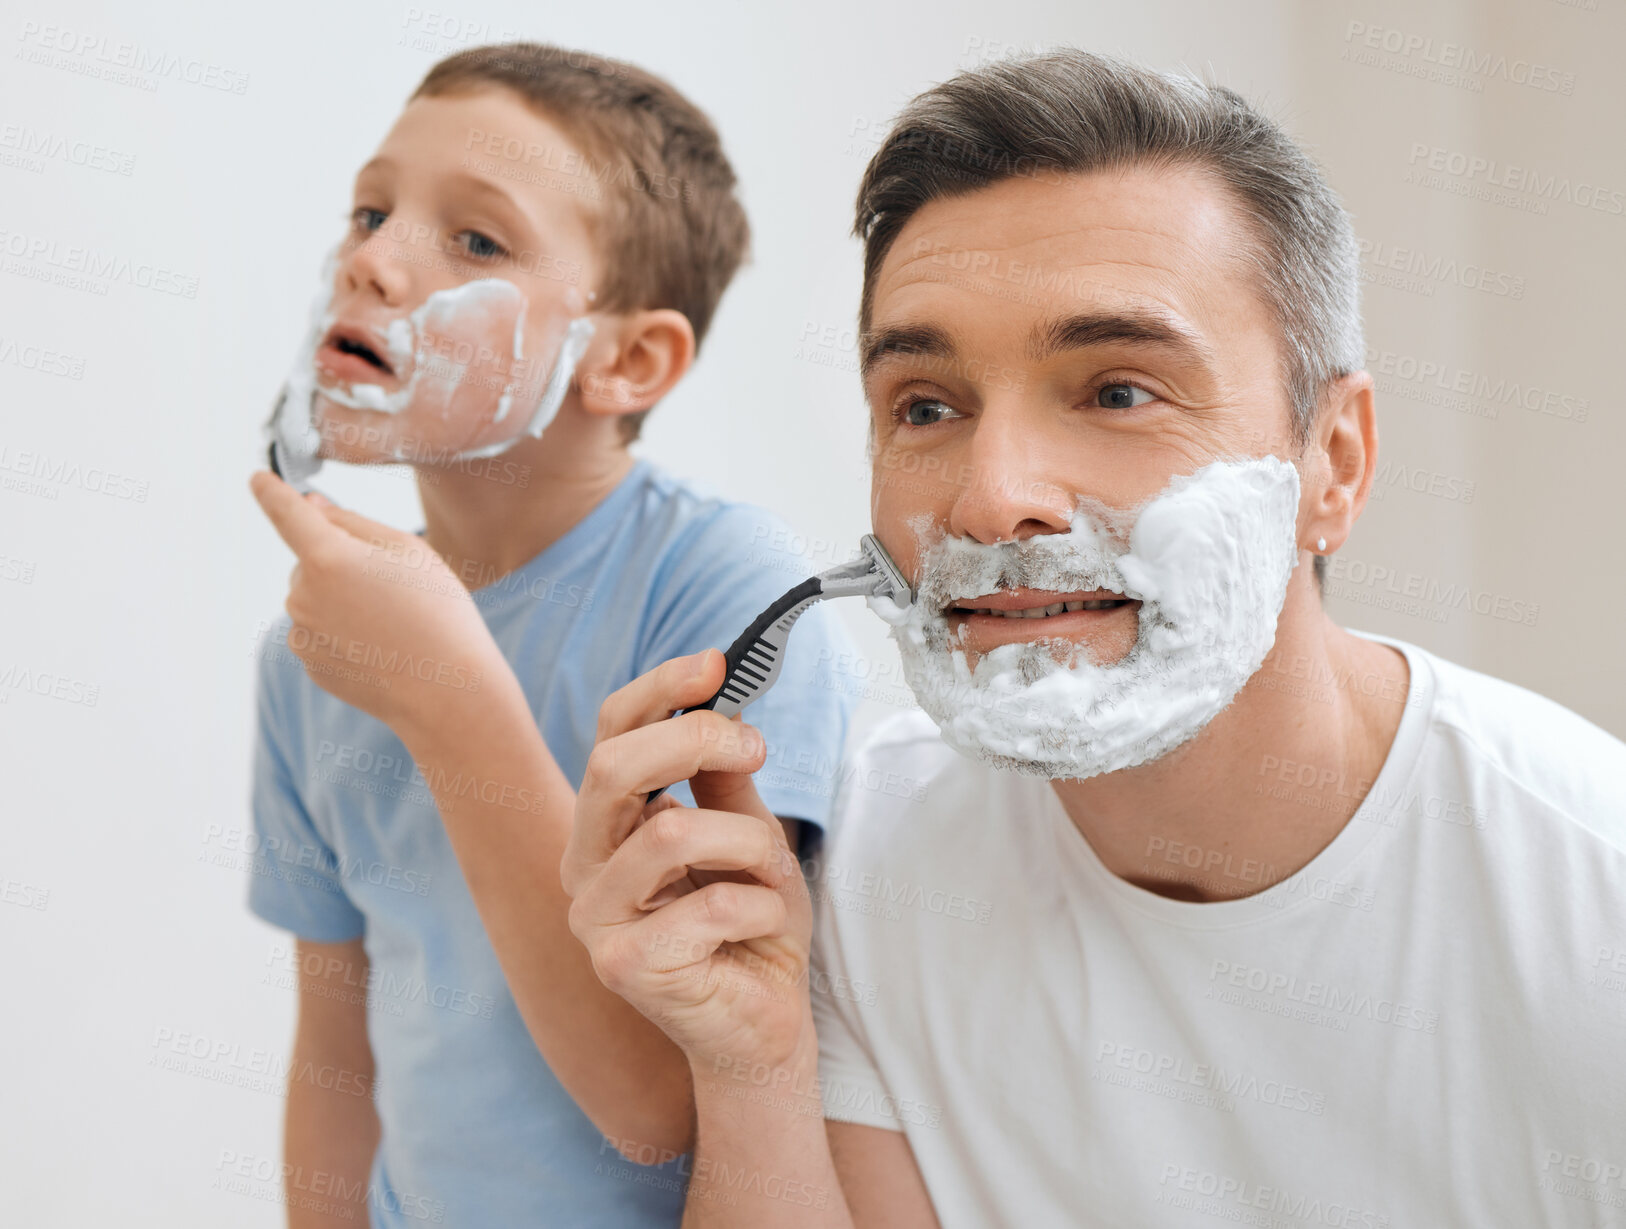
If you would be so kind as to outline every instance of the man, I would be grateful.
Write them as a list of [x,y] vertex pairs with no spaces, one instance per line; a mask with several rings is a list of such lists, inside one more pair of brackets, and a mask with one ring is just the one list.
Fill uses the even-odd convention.
[[[708,713],[661,719],[705,695],[716,666],[702,658],[671,661],[606,702],[564,864],[573,924],[606,982],[659,1024],[687,1054],[697,1087],[698,1139],[686,1224],[698,1226],[1275,1225],[1597,1225],[1598,1207],[1626,1205],[1619,1044],[1626,1035],[1626,746],[1554,703],[1401,642],[1339,629],[1320,607],[1320,560],[1343,545],[1366,502],[1378,456],[1372,383],[1362,364],[1355,247],[1348,219],[1304,153],[1234,93],[1071,50],[966,72],[911,102],[864,175],[856,229],[865,242],[862,373],[872,415],[875,530],[919,589],[914,607],[887,611],[921,707],[884,727],[845,772],[838,830],[812,886],[821,909],[814,941],[809,895],[746,774],[762,761],[760,740]],[[702,809],[643,810],[644,791],[689,776]],[[880,769],[924,783],[909,799],[864,787]]]

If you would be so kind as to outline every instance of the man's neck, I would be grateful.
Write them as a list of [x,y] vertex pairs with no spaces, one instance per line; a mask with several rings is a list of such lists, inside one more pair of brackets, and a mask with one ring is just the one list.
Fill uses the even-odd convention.
[[1397,733],[1409,686],[1409,666],[1399,651],[1345,632],[1321,611],[1319,597],[1306,586],[1293,586],[1271,654],[1233,702],[1192,741],[1152,763],[1088,779],[1051,782],[1066,812],[1105,866],[1117,876],[1160,895],[1192,901],[1217,901],[1251,895],[1299,871],[1342,831],[1377,777]]
[[528,562],[571,530],[620,483],[636,462],[618,438],[614,420],[588,415],[567,405],[539,439],[526,437],[502,454],[462,465],[418,470],[418,486],[424,513],[426,543],[444,558],[455,574],[471,590],[487,586]]

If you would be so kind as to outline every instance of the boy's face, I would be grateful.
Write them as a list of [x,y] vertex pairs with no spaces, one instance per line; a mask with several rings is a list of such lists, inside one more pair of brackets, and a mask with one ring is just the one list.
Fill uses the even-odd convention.
[[329,323],[316,350],[317,415],[324,456],[355,463],[386,460],[432,462],[481,448],[499,449],[531,417],[569,321],[585,314],[602,271],[580,193],[593,182],[581,173],[582,152],[563,132],[508,89],[493,88],[411,101],[356,179],[349,230],[336,254]]
[[[872,514],[876,533],[906,573],[919,580],[923,546],[942,535],[993,544],[1067,532],[1081,496],[1112,508],[1129,509],[1218,458],[1297,455],[1280,367],[1280,330],[1240,261],[1234,201],[1210,179],[1190,169],[1015,178],[926,205],[903,227],[878,272],[861,360],[873,431]],[[970,665],[1001,644],[1044,641],[1103,666],[1123,660],[1137,642],[1139,603],[1105,591],[1057,593],[1021,590],[951,604],[943,613]],[[1034,617],[1008,618],[1000,609],[1036,611],[1082,601],[1097,605]]]

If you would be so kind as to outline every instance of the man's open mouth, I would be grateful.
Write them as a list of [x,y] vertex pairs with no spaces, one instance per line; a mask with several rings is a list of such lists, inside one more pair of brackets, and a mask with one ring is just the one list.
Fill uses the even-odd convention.
[[956,599],[947,604],[942,612],[954,644],[983,654],[1004,645],[1045,641],[1076,642],[1133,641],[1138,633],[1138,618],[1142,602],[1109,589],[1066,592],[1021,588]]
[[1032,619],[1049,617],[1068,612],[1106,610],[1132,604],[1128,598],[1056,602],[1047,606],[1021,609],[979,608],[961,605],[950,607],[950,613],[986,615],[1008,618],[1023,618]]
[[1052,618],[1072,613],[1109,611],[1128,606],[1138,607],[1141,602],[1108,590],[1063,594],[1029,590],[1011,590],[953,601],[944,610],[945,615],[952,616],[1034,620]]

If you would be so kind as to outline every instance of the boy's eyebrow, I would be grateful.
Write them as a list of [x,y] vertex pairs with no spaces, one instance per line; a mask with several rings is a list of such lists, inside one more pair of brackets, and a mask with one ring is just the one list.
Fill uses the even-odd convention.
[[491,181],[466,172],[453,172],[441,178],[459,182],[480,193],[495,197],[531,220],[529,213],[520,202],[501,186]]
[[[535,227],[537,221],[523,205],[500,185],[482,177],[463,171],[454,171],[437,176],[440,181],[452,181],[466,186],[475,191],[495,198],[517,212]],[[372,171],[388,171],[396,169],[397,164],[389,156],[380,155],[367,162],[357,173],[357,180]]]
[[358,183],[367,175],[376,171],[390,171],[394,169],[396,164],[387,156],[379,155],[370,160],[357,171],[355,179]]

